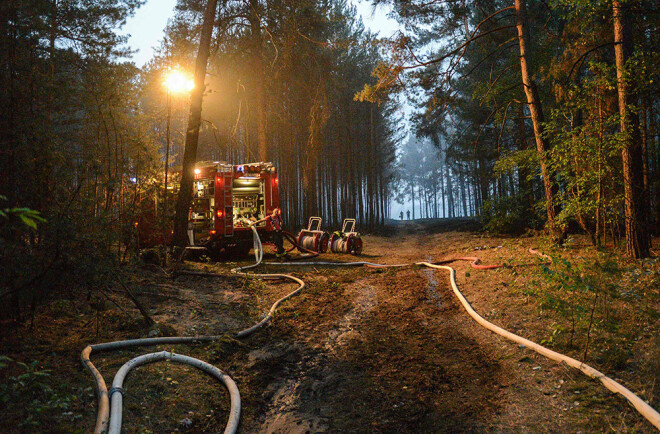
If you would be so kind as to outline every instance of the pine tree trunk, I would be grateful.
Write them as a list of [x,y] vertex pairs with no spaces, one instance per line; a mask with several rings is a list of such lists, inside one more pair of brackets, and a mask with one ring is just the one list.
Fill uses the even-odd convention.
[[448,197],[447,201],[448,215],[449,218],[455,218],[454,211],[454,195],[452,181],[452,175],[448,168],[447,171],[447,189]]
[[374,123],[374,104],[369,104],[369,150],[367,155],[369,156],[367,178],[367,194],[369,206],[368,207],[368,226],[371,231],[374,226],[374,211],[373,202],[376,172],[375,165],[376,159],[374,131],[375,128]]
[[632,53],[632,32],[627,9],[622,6],[620,1],[614,0],[613,5],[613,13],[615,52],[617,75],[618,99],[620,118],[620,126],[625,142],[622,152],[624,192],[624,212],[626,243],[626,253],[633,258],[644,258],[649,256],[650,242],[647,220],[648,208],[644,196],[643,161],[642,150],[639,129],[639,119],[636,113],[630,112],[630,105],[635,102],[635,98],[630,89],[625,69],[626,62]]
[[649,201],[649,182],[648,173],[649,169],[648,146],[648,123],[647,119],[648,105],[648,99],[645,97],[641,99],[641,108],[640,112],[641,116],[641,123],[640,127],[642,151],[643,171],[643,181],[645,201]]
[[468,212],[467,211],[467,202],[465,184],[464,179],[462,176],[460,179],[461,206],[462,204],[462,217],[467,217]]
[[[518,187],[519,193],[523,201],[523,209],[525,213],[532,213],[534,204],[534,199],[532,193],[530,184],[528,180],[529,174],[528,168],[524,167],[518,167]],[[527,150],[527,141],[523,106],[519,104],[517,138],[516,136],[517,147],[519,151]]]
[[258,0],[250,0],[250,13],[248,17],[251,31],[253,79],[255,96],[257,131],[257,151],[259,160],[263,162],[268,161],[268,153],[266,116],[265,101],[263,54],[263,44],[260,18],[258,14],[259,8]]
[[654,104],[649,104],[649,117],[650,123],[649,125],[650,149],[654,156],[654,176],[652,176],[654,187],[655,185],[653,201],[656,231],[660,229],[660,150],[657,133],[657,126],[654,108]]
[[439,218],[438,206],[437,191],[438,189],[437,178],[434,173],[433,191],[434,205],[433,203],[434,213],[434,218]]
[[184,247],[188,244],[187,230],[188,224],[188,217],[192,195],[194,168],[196,162],[203,98],[205,87],[205,81],[207,65],[210,49],[210,44],[214,26],[218,0],[208,0],[204,14],[194,78],[194,88],[191,95],[190,113],[188,122],[184,152],[181,185],[176,204],[173,240],[174,245]]
[[421,181],[420,184],[418,186],[418,191],[419,211],[419,217],[420,219],[423,218],[423,209],[422,204],[423,194],[421,185]]
[[440,180],[441,198],[442,214],[442,218],[446,218],[447,217],[446,210],[446,205],[445,184],[445,178],[444,174],[445,170],[444,169],[445,165],[443,164],[440,169]]
[[414,181],[411,181],[411,194],[412,212],[412,218],[414,221],[415,217],[415,202],[414,185]]
[[532,70],[527,48],[529,44],[529,33],[527,20],[525,0],[515,0],[515,7],[517,18],[517,24],[522,80],[532,121],[533,127],[543,180],[546,200],[547,224],[552,236],[558,241],[562,241],[565,235],[562,229],[557,226],[556,219],[558,212],[556,204],[557,186],[552,181],[545,153],[551,148],[547,138],[543,136],[544,131],[544,116],[536,85],[532,78]]

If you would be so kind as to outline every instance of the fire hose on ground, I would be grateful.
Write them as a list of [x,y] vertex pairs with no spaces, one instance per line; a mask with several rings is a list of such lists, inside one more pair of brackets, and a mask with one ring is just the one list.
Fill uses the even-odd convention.
[[[305,255],[301,255],[290,259],[293,260],[304,260],[319,256],[319,253],[325,253],[322,251],[315,251],[305,245],[300,244],[294,235],[287,231],[282,231],[283,237],[293,246],[285,250],[286,253],[290,253],[297,248],[301,251],[306,253]],[[273,251],[276,251],[276,249],[273,245]]]
[[[589,377],[600,380],[607,389],[626,398],[637,411],[660,431],[660,414],[647,403],[621,384],[592,367],[577,360],[554,351],[527,339],[510,332],[486,320],[475,311],[458,288],[455,277],[455,270],[448,266],[439,264],[462,260],[471,261],[471,266],[476,269],[491,269],[502,268],[504,265],[481,265],[478,257],[460,257],[439,263],[417,262],[413,265],[423,266],[435,269],[447,270],[450,274],[450,281],[453,292],[469,315],[479,324],[489,330],[505,338],[520,344],[552,360],[565,363],[569,366],[577,369]],[[308,262],[304,263],[268,263],[272,265],[319,265],[352,266],[365,266],[374,268],[401,267],[413,264],[399,264],[393,265],[377,264],[366,262],[348,262],[344,263],[322,262]],[[529,252],[537,255],[546,259],[547,263],[553,261],[550,257],[530,247]]]
[[[122,409],[123,397],[123,382],[125,377],[134,367],[162,360],[168,360],[173,362],[185,364],[193,366],[216,378],[228,389],[231,399],[231,406],[229,420],[225,429],[225,433],[232,433],[236,432],[240,419],[240,408],[241,404],[239,391],[234,381],[227,375],[216,367],[198,359],[165,351],[155,353],[151,353],[139,356],[131,360],[122,366],[117,373],[114,378],[111,390],[114,392],[121,392],[112,394],[111,408],[118,409]],[[122,415],[122,411],[113,411],[111,414],[109,429],[110,434],[119,433],[121,427]]]
[[[165,352],[151,353],[136,357],[122,366],[115,376],[113,382],[113,387],[108,391],[104,378],[94,365],[90,358],[92,353],[107,351],[112,351],[134,347],[149,346],[167,344],[191,344],[208,343],[222,338],[226,335],[216,335],[212,336],[180,337],[167,337],[136,339],[89,345],[81,352],[81,360],[85,368],[95,377],[98,406],[96,423],[94,432],[98,434],[107,431],[112,434],[118,434],[121,429],[123,396],[125,392],[123,388],[123,382],[126,375],[135,367],[145,364],[163,360],[168,360],[193,366],[217,378],[229,390],[231,401],[230,414],[224,432],[228,434],[236,432],[240,419],[240,394],[234,381],[226,374],[217,368],[205,362],[191,357]],[[277,308],[281,303],[300,293],[306,285],[302,280],[286,274],[249,274],[245,271],[257,267],[261,262],[263,258],[262,244],[255,228],[253,226],[255,256],[256,260],[255,264],[231,269],[234,273],[267,279],[290,279],[299,285],[297,289],[276,301],[266,316],[256,324],[235,334],[234,338],[245,338],[268,324]]]
[[637,411],[660,431],[660,414],[648,404],[628,389],[622,385],[594,368],[575,359],[556,352],[527,339],[510,332],[488,321],[482,317],[474,310],[458,288],[455,278],[455,270],[448,266],[434,264],[426,262],[420,262],[416,265],[422,265],[430,268],[447,270],[450,274],[450,282],[454,293],[463,307],[472,318],[485,328],[501,336],[518,343],[552,360],[565,363],[570,366],[579,370],[588,376],[599,380],[609,390],[615,393],[619,393],[629,401]]
[[[224,336],[218,336],[149,338],[122,341],[91,345],[84,349],[81,356],[83,364],[95,377],[98,400],[98,412],[95,433],[102,433],[107,427],[110,419],[110,433],[119,433],[121,426],[121,410],[124,391],[122,387],[124,378],[133,367],[161,360],[168,360],[192,365],[217,378],[230,391],[231,403],[230,415],[224,433],[235,433],[240,419],[240,394],[233,380],[219,369],[200,360],[163,351],[139,356],[126,363],[116,374],[110,394],[103,378],[90,359],[91,352],[114,350],[137,346],[145,346],[161,344],[186,344],[210,342]],[[357,262],[296,262],[266,263],[270,265],[299,265],[364,266],[375,268],[405,267],[415,265],[448,271],[453,292],[469,315],[482,326],[505,338],[518,343],[552,360],[564,363],[579,370],[589,377],[599,379],[608,390],[623,395],[639,413],[660,431],[660,414],[648,404],[624,386],[595,369],[575,359],[556,352],[510,332],[486,320],[475,311],[457,287],[454,268],[440,264],[460,260],[468,260],[475,269],[488,269],[499,268],[504,265],[480,265],[477,257],[463,257],[437,263],[419,262],[412,264],[379,264],[361,261]],[[247,276],[266,279],[288,279],[297,283],[299,287],[274,303],[268,313],[260,322],[235,334],[236,339],[246,337],[268,324],[280,304],[301,292],[305,285],[302,280],[287,274],[249,274],[248,270],[258,267],[263,261],[263,247],[255,227],[253,229],[255,264],[234,268],[231,272]],[[531,248],[530,253],[536,254],[551,261],[549,257]],[[200,273],[190,272],[195,275],[216,275],[211,273]],[[109,394],[112,402],[108,400]]]

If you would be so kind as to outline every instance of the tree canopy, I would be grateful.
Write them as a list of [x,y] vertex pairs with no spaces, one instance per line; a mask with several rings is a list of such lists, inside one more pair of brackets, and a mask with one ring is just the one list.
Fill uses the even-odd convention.
[[[374,69],[379,82],[367,84],[359,95],[363,100],[378,101],[393,93],[406,92],[417,112],[414,118],[414,134],[429,139],[447,151],[447,165],[464,169],[457,178],[472,185],[470,197],[475,213],[483,216],[492,229],[505,230],[549,224],[559,236],[574,226],[589,233],[596,244],[604,243],[604,238],[626,238],[628,254],[637,257],[648,255],[649,236],[660,220],[659,192],[660,152],[657,132],[658,114],[658,18],[656,4],[646,1],[460,1],[394,1],[374,1],[390,5],[404,30],[386,45],[391,55]],[[617,47],[626,47],[619,58]]]

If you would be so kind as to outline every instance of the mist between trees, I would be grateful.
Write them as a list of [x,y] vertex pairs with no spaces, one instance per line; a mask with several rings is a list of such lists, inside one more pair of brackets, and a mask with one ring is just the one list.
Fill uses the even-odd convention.
[[[598,246],[625,239],[624,252],[635,258],[650,256],[650,240],[660,221],[660,153],[658,135],[658,4],[650,1],[513,0],[499,1],[391,1],[374,2],[391,6],[404,31],[388,43],[388,63],[377,67],[378,84],[367,84],[360,98],[376,102],[394,93],[406,92],[417,111],[412,120],[413,130],[419,141],[408,143],[402,151],[399,191],[399,200],[422,199],[421,212],[428,216],[480,215],[488,229],[501,233],[544,228],[560,243],[569,231],[585,231]],[[429,142],[437,150],[429,151]]]
[[[218,160],[236,163],[271,160],[278,167],[283,211],[287,226],[297,228],[308,216],[322,215],[327,226],[336,226],[343,217],[357,217],[361,226],[370,229],[384,222],[394,196],[423,196],[422,211],[425,216],[479,215],[495,231],[544,226],[559,242],[570,229],[585,230],[598,245],[626,238],[626,252],[635,257],[649,256],[651,228],[660,221],[660,153],[658,137],[658,4],[648,1],[451,1],[375,1],[388,4],[404,30],[390,41],[378,41],[356,18],[356,12],[345,0],[219,1],[211,40],[197,160]],[[99,282],[135,249],[134,218],[140,197],[157,192],[163,177],[167,111],[171,114],[172,166],[179,165],[190,107],[188,96],[167,96],[162,79],[170,68],[193,72],[205,0],[180,0],[156,57],[141,70],[124,61],[124,41],[115,31],[143,2],[139,0],[82,1],[78,0],[1,1],[0,6],[0,256],[3,268],[0,297],[31,306],[72,274],[82,282]],[[424,145],[414,168],[404,161],[415,146],[403,148],[402,160],[396,161],[396,146],[403,138],[395,95],[407,95],[417,111],[412,120],[413,132]],[[436,163],[426,165],[428,152],[440,155]]]

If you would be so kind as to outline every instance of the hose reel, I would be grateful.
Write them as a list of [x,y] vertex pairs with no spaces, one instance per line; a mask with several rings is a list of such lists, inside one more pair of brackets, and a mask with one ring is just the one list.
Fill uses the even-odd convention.
[[[297,244],[305,249],[320,253],[325,253],[328,248],[328,243],[330,236],[328,233],[320,229],[322,221],[321,217],[310,217],[308,223],[307,229],[302,229],[299,234],[297,240]],[[299,248],[300,252],[304,252],[305,251]]]
[[335,231],[330,239],[330,249],[332,253],[349,253],[355,255],[361,254],[363,247],[363,241],[361,238],[359,233],[355,231],[356,219],[344,219],[341,231]]

